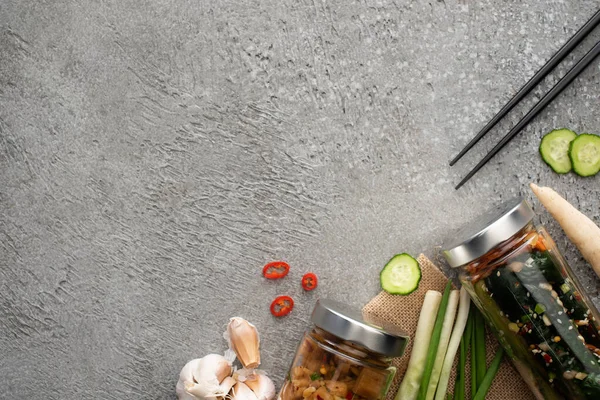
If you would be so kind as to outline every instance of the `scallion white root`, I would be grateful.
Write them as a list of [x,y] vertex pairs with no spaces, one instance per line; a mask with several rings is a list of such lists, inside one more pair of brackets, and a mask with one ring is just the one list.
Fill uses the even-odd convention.
[[458,312],[446,354],[444,360],[435,396],[435,400],[444,400],[445,398],[451,371],[467,321],[470,307],[470,298],[464,286],[460,290],[460,294]]
[[395,400],[414,400],[418,397],[420,383],[424,372],[429,345],[436,318],[436,315],[439,308],[442,297],[441,292],[431,290],[426,292],[418,322],[412,351],[408,366]]
[[444,317],[440,339],[429,384],[427,389],[426,400],[430,400],[434,399],[439,380],[441,375],[443,363],[444,361],[450,340],[457,311],[459,300],[459,290],[452,290],[449,295],[448,304]]

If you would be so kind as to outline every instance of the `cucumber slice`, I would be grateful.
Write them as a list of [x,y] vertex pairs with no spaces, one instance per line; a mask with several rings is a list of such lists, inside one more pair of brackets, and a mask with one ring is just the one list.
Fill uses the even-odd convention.
[[566,129],[557,129],[550,132],[543,137],[539,147],[539,151],[543,160],[557,173],[562,174],[568,173],[572,168],[572,164],[569,155],[569,148],[570,144],[577,136],[576,132]]
[[406,295],[411,293],[417,289],[422,276],[420,267],[416,259],[406,253],[402,253],[394,256],[384,267],[380,274],[380,282],[383,290],[391,294],[395,294]]
[[600,171],[600,136],[591,134],[584,133],[579,135],[570,145],[569,154],[575,172],[579,175],[585,177],[594,175]]

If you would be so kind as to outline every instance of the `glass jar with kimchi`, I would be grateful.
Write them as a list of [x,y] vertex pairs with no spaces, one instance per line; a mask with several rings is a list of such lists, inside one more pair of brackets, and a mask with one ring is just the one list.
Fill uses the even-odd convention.
[[459,278],[484,316],[515,366],[538,399],[600,399],[600,316],[551,238],[543,227],[533,224],[534,213],[526,201],[519,198],[506,203],[481,218],[455,235],[452,243],[444,246],[444,254],[451,266],[460,268]]
[[374,326],[364,321],[360,314],[340,303],[322,299],[317,302],[311,318],[315,326],[305,333],[296,353],[289,372],[279,395],[279,400],[379,400],[385,397],[397,369],[391,365],[392,358],[402,356],[408,339],[401,333]]

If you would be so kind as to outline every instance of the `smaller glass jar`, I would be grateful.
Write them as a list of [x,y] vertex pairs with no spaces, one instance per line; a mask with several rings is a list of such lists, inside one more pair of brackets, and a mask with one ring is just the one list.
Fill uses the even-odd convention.
[[444,246],[446,258],[451,266],[459,268],[459,279],[489,324],[514,365],[539,400],[583,400],[600,399],[600,316],[551,238],[544,228],[533,223],[534,213],[525,199],[517,198],[502,205],[473,223],[454,236],[451,244]]
[[391,365],[392,358],[402,356],[409,337],[392,328],[385,330],[364,321],[359,313],[338,302],[322,299],[317,301],[311,317],[314,327],[305,334],[298,348],[289,372],[279,395],[279,400],[379,400],[384,399],[397,369]]

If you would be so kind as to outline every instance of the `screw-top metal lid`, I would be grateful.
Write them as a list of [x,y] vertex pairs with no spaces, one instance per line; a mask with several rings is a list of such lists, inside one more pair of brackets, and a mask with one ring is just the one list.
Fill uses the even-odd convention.
[[325,299],[319,299],[316,304],[311,317],[312,322],[318,327],[340,338],[362,346],[374,352],[391,357],[398,357],[402,356],[408,341],[408,336],[396,328],[390,327],[385,328],[373,325],[364,321],[360,313],[342,303]]
[[450,242],[443,245],[444,255],[451,267],[458,267],[466,264],[484,255],[496,246],[512,237],[532,221],[534,213],[527,201],[519,197],[502,204],[491,210],[457,232]]

